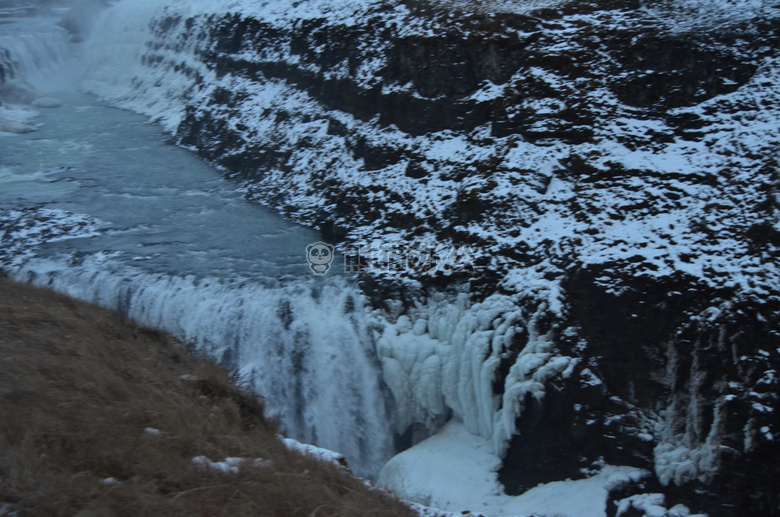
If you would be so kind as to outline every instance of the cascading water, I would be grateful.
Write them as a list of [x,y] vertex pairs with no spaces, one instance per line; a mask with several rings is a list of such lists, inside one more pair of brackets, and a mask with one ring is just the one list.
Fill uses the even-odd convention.
[[[74,91],[49,87],[46,92],[64,102],[61,108],[37,112],[38,131],[22,134],[0,133],[0,267],[14,278],[32,281],[120,311],[143,324],[167,330],[239,372],[246,383],[264,397],[269,414],[278,418],[288,436],[343,453],[356,473],[373,478],[393,452],[391,414],[372,335],[359,292],[350,285],[350,278],[315,278],[308,270],[304,248],[320,236],[244,201],[234,186],[186,151],[166,145],[159,130],[139,116],[103,106],[90,97]],[[40,79],[50,77],[71,51],[65,34],[45,19],[27,19],[0,29],[0,48],[14,66],[14,80],[35,79],[26,83],[30,90],[43,89]],[[24,41],[13,38],[18,29],[26,34]]]
[[81,71],[76,55],[78,50],[70,41],[67,31],[53,23],[58,18],[23,18],[4,25],[0,34],[0,68],[3,72],[0,83],[15,79],[22,79],[36,90],[42,92],[47,92],[59,89],[66,85],[73,85],[79,78]]
[[[141,116],[107,108],[86,95],[71,91],[52,93],[65,102],[61,109],[40,111],[38,132],[0,137],[5,145],[0,163],[0,266],[15,277],[47,285],[121,311],[147,325],[164,328],[234,368],[265,398],[269,412],[277,416],[290,436],[344,453],[357,473],[373,478],[394,452],[393,434],[405,435],[411,445],[437,431],[450,417],[461,421],[470,434],[481,435],[497,457],[505,452],[527,395],[542,398],[548,378],[570,375],[577,359],[555,356],[542,321],[559,306],[555,285],[529,277],[529,295],[543,301],[535,311],[520,310],[513,298],[500,294],[473,305],[466,292],[457,301],[443,295],[394,323],[368,318],[359,291],[351,287],[349,277],[317,279],[308,270],[303,251],[306,245],[320,239],[318,234],[293,225],[244,200],[233,185],[185,150],[165,145],[160,130]],[[252,110],[273,109],[280,104],[312,101],[279,80],[252,80],[227,74],[220,76],[201,59],[215,43],[207,37],[213,10],[233,8],[233,3],[142,0],[118,3],[96,22],[94,36],[84,45],[84,88],[111,103],[154,118],[166,132],[175,132],[187,109],[208,109],[208,91],[236,83],[252,98]],[[517,327],[528,327],[526,344],[516,357],[496,394],[495,375],[517,337]]]

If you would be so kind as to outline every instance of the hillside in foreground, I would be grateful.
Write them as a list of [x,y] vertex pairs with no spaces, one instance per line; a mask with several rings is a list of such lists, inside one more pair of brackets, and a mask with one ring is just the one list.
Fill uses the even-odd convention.
[[0,511],[0,515],[101,517],[174,515],[201,516],[290,516],[294,515],[399,516],[412,513],[405,505],[382,492],[370,488],[341,467],[287,448],[278,437],[275,423],[264,420],[262,403],[236,386],[229,375],[209,361],[191,356],[185,347],[166,334],[138,326],[110,312],[46,290],[0,279]]

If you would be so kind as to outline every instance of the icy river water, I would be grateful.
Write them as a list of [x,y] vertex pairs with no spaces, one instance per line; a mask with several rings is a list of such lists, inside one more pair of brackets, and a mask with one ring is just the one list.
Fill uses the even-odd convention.
[[142,116],[104,106],[86,94],[71,91],[52,94],[65,103],[61,108],[40,110],[35,122],[41,125],[38,130],[24,134],[0,133],[1,156],[0,195],[4,207],[41,207],[88,215],[99,222],[94,236],[45,244],[37,252],[42,257],[77,251],[81,253],[110,252],[113,256],[150,273],[191,274],[201,277],[233,278],[237,275],[264,281],[311,275],[304,252],[306,245],[320,239],[316,232],[291,224],[260,206],[245,202],[235,186],[188,151],[165,143],[163,134]]

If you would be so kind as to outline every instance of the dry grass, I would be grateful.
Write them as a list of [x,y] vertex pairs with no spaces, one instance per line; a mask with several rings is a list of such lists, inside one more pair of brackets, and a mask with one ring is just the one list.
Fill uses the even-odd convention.
[[[210,362],[190,356],[184,347],[164,333],[141,328],[114,314],[48,291],[0,279],[0,508],[7,502],[21,516],[113,517],[118,516],[388,516],[411,515],[409,508],[382,492],[371,489],[338,467],[289,450],[276,437],[276,425],[263,420],[261,403],[234,385],[228,374]],[[201,455],[218,462],[228,457],[262,458],[271,462],[270,466],[245,466],[233,474],[196,466],[191,459]]]

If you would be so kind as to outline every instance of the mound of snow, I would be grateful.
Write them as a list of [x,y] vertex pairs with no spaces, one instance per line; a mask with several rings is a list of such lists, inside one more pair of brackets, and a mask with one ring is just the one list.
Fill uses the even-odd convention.
[[641,479],[650,473],[631,467],[606,466],[597,474],[587,479],[559,481],[540,485],[519,496],[506,496],[496,476],[502,461],[494,455],[489,441],[469,433],[461,422],[452,419],[439,433],[392,458],[381,471],[378,484],[405,499],[448,512],[469,512],[492,517],[534,515],[554,515],[573,517],[605,517],[609,492]]

